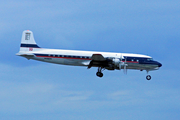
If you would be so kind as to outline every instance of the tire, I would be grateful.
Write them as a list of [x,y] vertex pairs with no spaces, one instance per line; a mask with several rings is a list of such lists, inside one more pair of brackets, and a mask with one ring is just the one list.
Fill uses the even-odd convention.
[[151,80],[151,76],[149,75],[147,75],[146,78],[147,80]]
[[99,77],[103,77],[103,73],[101,73]]
[[99,72],[98,72],[95,74],[99,77],[103,77],[103,73]]

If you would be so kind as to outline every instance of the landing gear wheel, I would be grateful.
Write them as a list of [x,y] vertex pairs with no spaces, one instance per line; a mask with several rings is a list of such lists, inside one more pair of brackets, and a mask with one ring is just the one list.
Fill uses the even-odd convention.
[[99,72],[98,72],[95,74],[99,77],[103,77],[103,73]]
[[151,76],[149,75],[147,75],[146,78],[147,80],[151,80]]

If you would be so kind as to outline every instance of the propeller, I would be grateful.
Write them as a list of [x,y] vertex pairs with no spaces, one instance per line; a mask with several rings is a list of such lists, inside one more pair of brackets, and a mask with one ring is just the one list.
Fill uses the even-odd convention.
[[121,56],[123,55],[121,54],[119,65],[119,67],[120,71],[123,65],[124,67],[124,74],[127,74],[127,68],[128,64],[126,64],[126,60],[127,62],[126,57],[124,62],[121,60],[125,57]]
[[121,57],[118,59],[120,60],[119,65],[119,70],[121,70],[121,69],[124,64],[123,60],[122,62],[123,57],[121,53]]
[[122,53],[120,57],[121,58],[116,58],[113,60],[115,64],[115,65],[119,67],[119,70],[121,70],[123,65],[124,68],[124,74],[127,74],[127,66],[128,66],[126,58],[125,59],[125,61],[122,61],[124,58],[122,55]]

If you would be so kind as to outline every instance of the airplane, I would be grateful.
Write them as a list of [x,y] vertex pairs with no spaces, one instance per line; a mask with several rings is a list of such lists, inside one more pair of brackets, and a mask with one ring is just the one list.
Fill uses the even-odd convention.
[[28,60],[31,59],[45,62],[59,64],[63,65],[80,66],[85,66],[89,69],[92,67],[98,67],[98,69],[96,75],[99,77],[103,77],[103,73],[101,72],[105,70],[105,69],[110,70],[123,70],[126,75],[127,73],[127,69],[130,69],[143,71],[143,70],[147,71],[147,74],[146,79],[150,81],[151,77],[148,73],[149,71],[158,70],[162,65],[160,62],[154,61],[152,57],[145,55],[140,54],[124,53],[103,52],[89,51],[70,50],[58,49],[48,49],[39,47],[36,43],[34,39],[33,32],[29,30],[25,30],[24,32],[23,30],[20,48],[19,52],[16,55],[24,57],[28,59]]

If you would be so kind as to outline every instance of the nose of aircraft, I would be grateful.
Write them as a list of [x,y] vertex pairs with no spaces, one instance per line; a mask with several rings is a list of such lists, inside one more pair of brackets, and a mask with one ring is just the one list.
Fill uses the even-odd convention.
[[158,67],[161,67],[162,65],[162,64],[158,62]]

